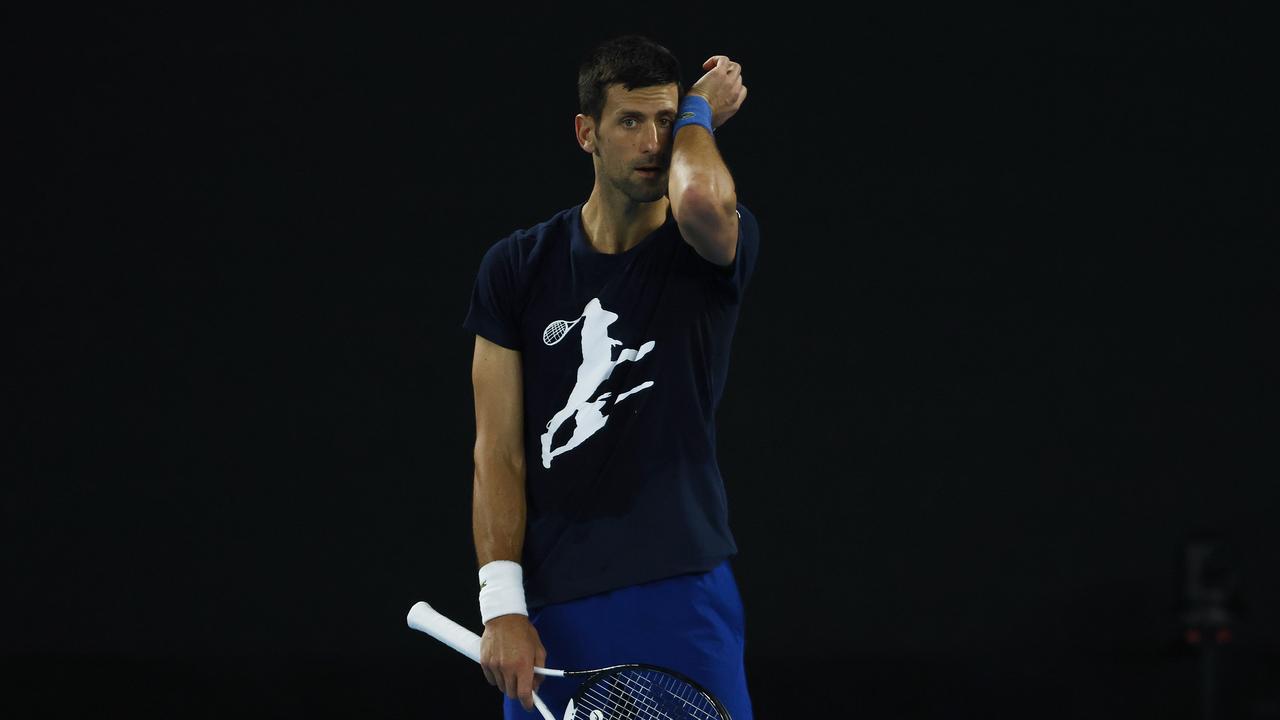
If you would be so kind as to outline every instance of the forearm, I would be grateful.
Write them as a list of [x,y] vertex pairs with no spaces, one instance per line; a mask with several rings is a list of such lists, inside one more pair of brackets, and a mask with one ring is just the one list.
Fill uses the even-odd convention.
[[733,179],[716,146],[712,131],[724,125],[739,109],[746,97],[746,86],[742,83],[741,66],[722,55],[715,55],[702,64],[706,74],[698,80],[681,101],[678,118],[673,128],[672,151],[668,190],[672,213],[684,238],[701,257],[717,265],[728,266],[735,260],[738,231],[737,198]]
[[473,532],[478,568],[496,560],[507,560],[520,563],[526,523],[525,470],[522,459],[485,457],[477,448],[473,489]]
[[487,681],[499,687],[509,697],[520,700],[528,711],[533,707],[533,690],[539,683],[533,673],[533,666],[546,666],[546,653],[536,630],[529,621],[519,569],[506,563],[496,563],[496,569],[486,577],[486,566],[495,561],[520,562],[526,521],[525,490],[525,471],[522,459],[482,451],[481,443],[477,442],[473,502],[473,532],[482,583],[479,598],[481,615],[485,628],[481,643],[479,661]]
[[700,229],[736,216],[736,193],[733,179],[718,150],[711,134],[701,126],[685,126],[674,136],[668,190],[673,216],[680,226],[691,224]]

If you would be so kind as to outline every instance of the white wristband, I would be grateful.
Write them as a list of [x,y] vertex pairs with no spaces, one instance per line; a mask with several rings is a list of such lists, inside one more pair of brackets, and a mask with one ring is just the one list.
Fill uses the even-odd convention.
[[488,563],[481,567],[478,574],[480,583],[479,604],[483,623],[487,623],[490,619],[503,615],[512,614],[528,615],[523,587],[522,568],[520,564],[512,561],[499,560]]

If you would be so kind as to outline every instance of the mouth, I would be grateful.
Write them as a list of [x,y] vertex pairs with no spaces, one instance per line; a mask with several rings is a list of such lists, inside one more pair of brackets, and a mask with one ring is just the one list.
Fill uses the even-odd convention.
[[660,166],[640,166],[636,168],[636,172],[645,177],[650,178],[654,178],[661,174],[664,169]]

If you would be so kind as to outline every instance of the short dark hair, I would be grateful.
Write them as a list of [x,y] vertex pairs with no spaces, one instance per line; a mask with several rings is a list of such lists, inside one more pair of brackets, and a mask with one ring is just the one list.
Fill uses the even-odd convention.
[[654,41],[640,35],[626,35],[602,42],[589,51],[579,67],[578,88],[580,112],[599,121],[605,105],[608,86],[621,83],[627,90],[676,83],[678,94],[682,92],[679,61],[668,49]]

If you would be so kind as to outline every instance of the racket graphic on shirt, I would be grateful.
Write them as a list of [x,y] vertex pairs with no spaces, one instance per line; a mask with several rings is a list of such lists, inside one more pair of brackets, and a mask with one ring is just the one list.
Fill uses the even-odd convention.
[[562,340],[567,334],[584,316],[580,316],[571,322],[560,320],[553,321],[544,329],[543,338],[544,343],[548,346],[553,346]]
[[[665,668],[640,664],[628,664],[592,670],[570,671],[534,667],[535,674],[551,677],[586,677],[567,705],[563,720],[731,720],[729,713],[711,693],[684,675]],[[426,602],[418,602],[408,611],[407,622],[410,627],[428,634],[476,662],[480,662],[481,638],[433,609]],[[533,702],[545,720],[557,720],[535,692]]]

